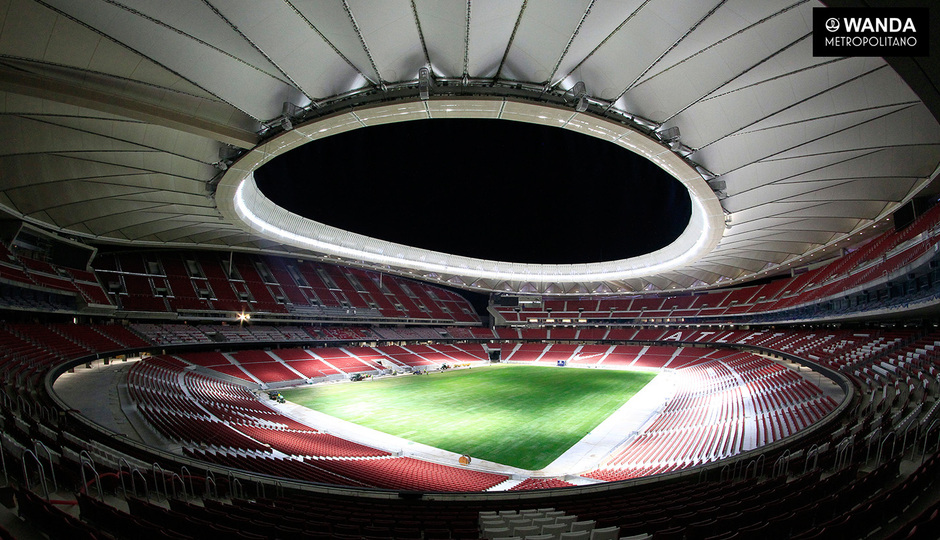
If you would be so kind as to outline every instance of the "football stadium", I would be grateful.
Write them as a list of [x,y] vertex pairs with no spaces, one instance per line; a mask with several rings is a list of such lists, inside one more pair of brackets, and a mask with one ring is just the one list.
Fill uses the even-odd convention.
[[940,11],[926,2],[778,0],[7,0],[0,9],[0,346],[0,539],[634,540],[827,539],[932,539],[940,537]]

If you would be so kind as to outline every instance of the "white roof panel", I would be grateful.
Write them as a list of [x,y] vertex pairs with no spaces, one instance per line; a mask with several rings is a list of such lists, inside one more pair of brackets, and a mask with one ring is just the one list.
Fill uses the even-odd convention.
[[[787,269],[814,250],[827,257],[846,236],[870,227],[925,187],[940,164],[940,123],[883,58],[814,58],[808,35],[816,2],[773,0],[516,0],[275,2],[262,8],[252,0],[184,1],[8,0],[0,12],[0,131],[0,207],[15,217],[100,242],[191,247],[227,247],[318,255],[316,251],[263,237],[227,219],[213,187],[226,167],[251,169],[272,154],[351,129],[397,121],[446,117],[502,118],[570,129],[631,147],[659,163],[703,166],[726,184],[722,209],[729,224],[714,249],[696,261],[654,275],[603,282],[533,285],[534,280],[460,278],[499,290],[629,291],[690,286],[697,281],[725,284],[767,268]],[[648,136],[657,123],[680,128],[680,150],[689,162]],[[417,99],[417,71],[430,63],[436,79],[428,102]],[[308,108],[291,119],[294,130],[278,136],[284,101]],[[584,81],[590,111],[576,113],[574,96],[560,93]],[[228,143],[247,150],[241,161],[218,163],[235,153]],[[637,118],[636,123],[598,123],[597,118]],[[300,129],[317,121],[316,132]]]

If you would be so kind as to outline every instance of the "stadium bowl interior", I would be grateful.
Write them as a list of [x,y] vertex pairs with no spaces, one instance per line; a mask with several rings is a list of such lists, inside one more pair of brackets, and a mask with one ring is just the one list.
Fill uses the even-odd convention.
[[[822,7],[869,7],[863,2],[522,0],[244,3],[216,0],[199,3],[125,0],[10,0],[0,12],[0,126],[0,362],[3,489],[0,538],[282,538],[523,539],[937,538],[940,436],[940,188],[940,39],[921,57],[818,56],[813,53],[813,18]],[[572,132],[605,148],[536,154],[537,137],[485,151],[469,144],[435,152],[417,130],[445,120],[467,121],[469,139],[486,140],[513,123],[533,124],[548,140]],[[645,195],[618,199],[631,171],[604,160],[609,152],[648,162],[671,179],[689,210],[661,211],[665,221],[612,229],[654,202]],[[275,202],[259,185],[298,182],[355,226],[335,226]],[[382,190],[377,204],[409,221],[436,207],[444,248],[382,232],[393,226],[363,194]],[[386,141],[330,147],[336,166],[300,153],[382,127]],[[267,165],[294,156],[290,178],[258,181]],[[419,177],[448,187],[431,198],[413,189]],[[516,242],[519,254],[484,256],[488,244]],[[522,254],[523,243],[553,248],[552,259]],[[622,246],[652,239],[657,247],[623,255]],[[573,254],[581,242],[599,246],[598,255]],[[471,233],[447,247],[448,227]],[[378,159],[377,145],[392,148],[394,157]]]

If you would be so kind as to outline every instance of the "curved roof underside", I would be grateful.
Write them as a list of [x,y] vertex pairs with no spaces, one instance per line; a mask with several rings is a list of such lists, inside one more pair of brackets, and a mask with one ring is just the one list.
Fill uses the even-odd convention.
[[[940,162],[940,125],[920,99],[882,58],[813,58],[811,43],[812,10],[819,2],[763,0],[477,0],[473,1],[403,0],[323,2],[253,2],[246,0],[7,0],[0,8],[0,209],[32,223],[96,241],[143,245],[278,251],[311,256],[315,254],[252,234],[222,216],[211,193],[220,172],[214,164],[233,155],[232,147],[252,149],[273,131],[264,127],[281,117],[285,100],[305,109],[308,117],[393,93],[403,84],[416,87],[419,68],[430,65],[437,89],[446,83],[498,94],[514,92],[508,83],[522,82],[556,96],[583,80],[593,115],[625,113],[664,128],[679,127],[688,158],[726,182],[722,203],[731,225],[713,252],[682,268],[617,284],[581,283],[552,291],[575,293],[696,287],[759,276],[828,255],[886,225],[892,211],[927,185]],[[494,281],[485,288],[514,289]]]

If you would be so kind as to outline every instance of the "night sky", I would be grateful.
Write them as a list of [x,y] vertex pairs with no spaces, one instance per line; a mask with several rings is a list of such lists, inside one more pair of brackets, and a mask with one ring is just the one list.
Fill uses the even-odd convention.
[[649,161],[611,143],[563,129],[500,120],[436,119],[391,124],[354,130],[305,145],[272,160],[254,173],[259,186],[270,199],[291,211],[340,228],[407,245],[468,256],[514,262],[579,263],[619,259],[650,252],[669,244],[684,230],[691,213],[691,200],[682,185]]

